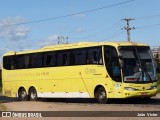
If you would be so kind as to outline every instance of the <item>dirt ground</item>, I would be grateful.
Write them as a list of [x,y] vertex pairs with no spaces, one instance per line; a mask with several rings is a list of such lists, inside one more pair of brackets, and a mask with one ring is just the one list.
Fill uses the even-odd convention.
[[[123,100],[118,99],[110,100],[111,101],[107,104],[99,104],[94,101],[95,100],[89,99],[40,99],[37,101],[20,101],[16,99],[11,99],[1,96],[0,97],[0,102],[7,107],[7,111],[160,111],[160,97],[155,97],[150,100],[151,101],[147,101],[140,99],[135,99],[129,100],[131,99]],[[55,120],[68,120],[81,119],[81,120],[85,119],[92,120],[90,119],[97,120],[102,120],[111,119],[116,120],[121,119],[125,120],[140,119],[144,119],[148,120],[155,119],[155,120],[160,118],[150,117],[133,117],[135,118],[129,117],[63,117],[63,114],[62,117],[54,117],[54,119]],[[35,120],[40,119],[44,120],[43,116],[42,118],[22,118],[27,120],[30,119]],[[8,119],[17,120],[17,118],[4,118],[2,119],[8,120]],[[47,119],[53,119],[53,118],[49,117],[44,118]],[[0,120],[3,118],[1,117]]]

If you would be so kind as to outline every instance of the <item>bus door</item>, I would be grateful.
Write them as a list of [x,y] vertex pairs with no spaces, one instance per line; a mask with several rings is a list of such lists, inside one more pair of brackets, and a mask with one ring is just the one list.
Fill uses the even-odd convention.
[[122,83],[121,74],[120,65],[117,52],[115,48],[110,46],[105,46],[105,47],[104,51],[105,49],[104,55],[105,53],[105,61],[106,69],[112,81],[111,89],[113,90],[109,91],[113,93],[113,97],[116,98],[121,98],[122,96]]

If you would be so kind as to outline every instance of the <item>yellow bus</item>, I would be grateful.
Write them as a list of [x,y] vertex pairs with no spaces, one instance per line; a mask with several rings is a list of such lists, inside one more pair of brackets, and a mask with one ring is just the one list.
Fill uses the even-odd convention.
[[32,50],[17,52],[9,52],[3,55],[2,76],[3,91],[3,95],[11,97],[18,97],[22,100],[30,100],[34,101],[38,98],[96,98],[99,103],[106,103],[109,98],[123,98],[140,97],[149,99],[151,97],[156,95],[157,91],[156,69],[150,49],[148,45],[140,43],[128,42],[79,42],[81,43],[66,44],[47,46],[37,50]]

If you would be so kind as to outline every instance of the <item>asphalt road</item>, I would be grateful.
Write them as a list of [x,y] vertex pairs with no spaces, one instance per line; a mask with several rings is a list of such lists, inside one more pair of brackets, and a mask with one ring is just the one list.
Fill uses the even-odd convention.
[[[105,120],[106,118],[105,116],[104,118],[105,111],[116,111],[116,112],[111,114],[116,116],[118,117],[111,117],[111,119],[116,120],[119,118],[122,118],[122,117],[120,117],[120,114],[123,114],[122,111],[128,111],[133,112],[133,111],[137,112],[136,114],[140,113],[144,111],[149,111],[147,112],[156,111],[160,111],[160,101],[160,97],[154,97],[150,100],[138,99],[110,99],[108,104],[98,104],[95,100],[91,99],[40,99],[37,101],[20,101],[17,99],[10,98],[2,96],[0,96],[0,102],[8,108],[8,111],[39,111],[43,112],[44,111],[86,111],[90,112],[95,111],[99,111],[101,112],[97,115],[101,118],[99,119]],[[97,119],[96,114],[98,113],[89,113],[89,118]],[[56,117],[57,120],[61,119],[61,117],[66,117],[62,114],[64,113],[61,113],[62,116]],[[134,119],[132,117],[126,118],[128,117],[123,117],[124,119],[130,120]],[[151,117],[144,118],[147,119],[157,119],[159,118]],[[86,114],[81,116],[84,119]],[[80,113],[75,113],[73,117],[77,114],[79,115]],[[131,113],[126,113],[128,112],[125,113],[129,115]],[[121,115],[123,116],[128,116],[126,115]],[[83,112],[81,113],[83,114],[85,113]],[[160,112],[158,113],[160,116]],[[94,118],[91,116],[95,116]],[[77,118],[79,119],[79,117],[75,117]],[[69,118],[66,119],[70,120]],[[54,114],[53,112],[52,116]],[[133,114],[130,115],[133,116]],[[70,116],[71,117],[72,119],[72,116]]]

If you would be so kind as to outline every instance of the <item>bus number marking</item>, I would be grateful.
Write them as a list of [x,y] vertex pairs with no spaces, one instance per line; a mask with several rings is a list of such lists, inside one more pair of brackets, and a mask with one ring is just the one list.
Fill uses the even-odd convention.
[[92,74],[96,73],[96,70],[94,69],[86,68],[85,71],[86,74]]

